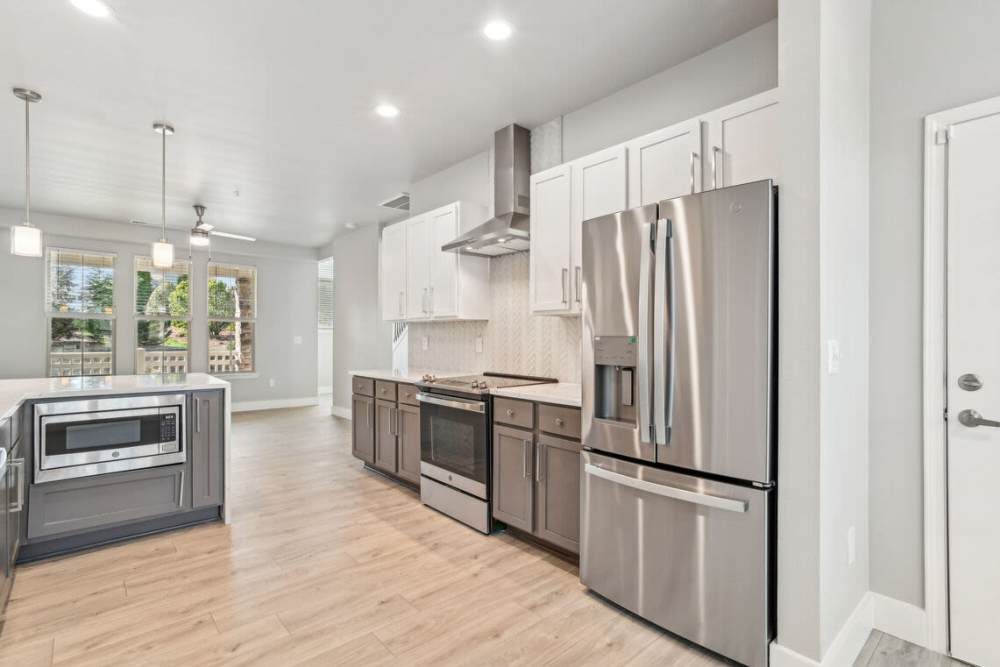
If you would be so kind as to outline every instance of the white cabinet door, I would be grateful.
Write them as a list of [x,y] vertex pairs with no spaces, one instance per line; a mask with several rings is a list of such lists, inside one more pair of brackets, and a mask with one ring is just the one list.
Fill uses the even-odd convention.
[[569,274],[571,308],[573,312],[579,312],[581,304],[580,289],[582,285],[582,224],[587,220],[627,209],[627,159],[625,145],[619,145],[576,160],[572,163],[572,199],[571,254],[572,264]]
[[629,209],[653,203],[702,190],[701,123],[697,118],[649,134],[626,143],[628,166]]
[[429,247],[431,240],[430,225],[428,217],[417,217],[406,222],[406,263],[405,267],[406,283],[406,319],[421,319],[429,317],[428,307],[429,303]]
[[405,292],[406,288],[406,223],[400,223],[383,228],[380,258],[381,286],[381,299],[382,319],[387,320],[397,320],[405,318],[406,314]]
[[752,97],[708,114],[704,118],[706,132],[705,151],[706,189],[741,184],[769,178],[779,180],[780,155],[779,126],[779,95],[777,89]]
[[572,211],[571,192],[572,170],[570,164],[564,164],[531,176],[530,207],[531,231],[529,256],[531,311],[541,313],[567,312],[570,308],[569,277],[571,266],[571,229]]
[[455,203],[432,212],[427,215],[430,226],[430,246],[429,251],[430,279],[428,299],[428,310],[433,317],[453,318],[458,316],[458,282],[459,254],[440,250],[442,246],[454,240],[459,234],[458,207]]

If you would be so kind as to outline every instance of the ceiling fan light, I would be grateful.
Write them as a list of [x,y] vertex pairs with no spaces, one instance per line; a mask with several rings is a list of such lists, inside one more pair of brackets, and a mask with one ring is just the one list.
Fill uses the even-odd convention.
[[38,227],[27,224],[19,224],[11,227],[11,253],[18,256],[31,257],[37,258],[42,256],[43,249],[42,230]]
[[171,268],[174,263],[174,246],[170,243],[163,240],[152,243],[151,250],[152,260],[154,267],[164,269]]
[[190,231],[190,245],[198,247],[206,247],[210,245],[209,233],[203,229],[196,227]]

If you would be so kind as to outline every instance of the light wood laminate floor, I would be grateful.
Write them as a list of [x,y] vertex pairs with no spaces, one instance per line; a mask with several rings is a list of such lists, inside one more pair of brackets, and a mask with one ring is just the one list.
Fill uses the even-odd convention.
[[695,667],[723,664],[715,658],[607,604],[581,587],[575,566],[505,534],[484,536],[421,505],[416,494],[365,470],[350,455],[349,422],[331,418],[323,408],[305,408],[234,415],[232,525],[217,523],[163,534],[19,568],[0,644],[0,665],[332,665],[660,665]]

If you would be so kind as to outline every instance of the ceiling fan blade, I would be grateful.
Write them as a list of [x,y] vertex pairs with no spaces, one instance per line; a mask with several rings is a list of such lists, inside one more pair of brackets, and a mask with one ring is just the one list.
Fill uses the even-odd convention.
[[210,231],[210,235],[217,236],[251,242],[255,242],[257,238],[249,236],[231,233],[220,231]]

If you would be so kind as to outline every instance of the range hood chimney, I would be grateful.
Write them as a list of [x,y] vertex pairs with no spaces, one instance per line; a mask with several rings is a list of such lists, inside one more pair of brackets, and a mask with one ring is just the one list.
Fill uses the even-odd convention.
[[529,250],[530,160],[530,131],[512,123],[494,133],[494,163],[493,167],[494,185],[494,217],[443,246],[441,250],[479,256],[496,256]]

